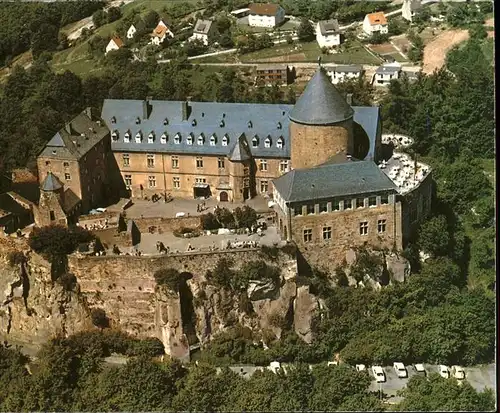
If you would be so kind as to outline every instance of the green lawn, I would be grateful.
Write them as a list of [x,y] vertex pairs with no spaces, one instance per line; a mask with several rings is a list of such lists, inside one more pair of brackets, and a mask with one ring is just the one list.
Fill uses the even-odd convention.
[[320,55],[323,62],[332,62],[344,64],[378,64],[382,61],[372,55],[359,43],[354,43],[352,47],[343,53],[323,55],[320,49],[315,41],[304,43],[296,43],[291,45],[285,44],[281,44],[269,49],[265,49],[239,56],[242,62],[256,62],[263,59],[270,62],[301,62],[316,62]]

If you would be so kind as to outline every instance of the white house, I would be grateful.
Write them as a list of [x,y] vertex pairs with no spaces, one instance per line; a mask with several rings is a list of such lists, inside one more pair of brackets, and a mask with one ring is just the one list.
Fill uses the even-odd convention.
[[383,12],[377,12],[375,13],[367,14],[364,19],[363,24],[363,31],[369,36],[373,35],[376,32],[383,34],[388,34],[388,25],[387,20]]
[[132,39],[137,31],[136,27],[132,24],[127,31],[126,37],[128,38],[126,39]]
[[333,84],[337,84],[346,80],[354,79],[358,79],[361,77],[363,70],[361,65],[323,65],[324,68],[329,77],[330,77]]
[[108,52],[116,50],[120,49],[124,45],[121,39],[117,36],[113,36],[106,47],[105,54],[110,53]]
[[387,63],[377,68],[374,77],[373,84],[376,86],[385,86],[389,85],[391,80],[399,79],[401,72],[401,65],[396,62],[394,63]]
[[253,3],[248,6],[249,10],[248,21],[249,26],[258,27],[275,27],[280,25],[284,22],[285,18],[285,11],[280,5],[276,4],[257,3]]
[[421,0],[403,0],[402,11],[402,17],[408,21],[412,21],[415,16],[416,12],[421,6]]
[[339,29],[339,25],[336,19],[329,20],[319,21],[316,26],[316,39],[318,44],[320,48],[326,47],[328,48],[340,45],[341,43],[341,33]]
[[200,40],[207,46],[213,39],[213,37],[216,32],[216,28],[212,20],[204,20],[198,19],[193,30],[193,35],[187,41]]
[[166,24],[161,20],[160,20],[157,26],[150,35],[151,37],[151,44],[158,45],[162,43],[165,39],[168,36],[172,38],[174,37],[174,35],[170,30]]

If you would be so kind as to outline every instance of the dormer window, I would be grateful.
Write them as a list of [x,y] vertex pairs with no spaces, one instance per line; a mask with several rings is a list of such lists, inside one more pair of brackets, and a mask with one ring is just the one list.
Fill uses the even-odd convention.
[[140,124],[141,122],[140,117],[137,117],[135,122],[136,124]]
[[166,144],[167,142],[167,134],[164,132],[161,136],[160,138],[161,144]]
[[224,120],[221,120],[219,124],[220,127],[224,127],[225,125],[225,124]]
[[193,127],[197,125],[197,123],[196,119],[193,119],[193,121],[191,123]]
[[152,130],[148,136],[148,143],[154,143],[155,137],[154,133]]
[[282,129],[282,125],[281,122],[278,122],[277,125],[277,129]]
[[186,140],[187,145],[192,145],[193,143],[193,138],[192,134],[189,134],[187,137],[187,142]]
[[174,137],[174,144],[180,144],[181,140],[181,136],[180,133],[177,133]]
[[118,134],[116,130],[114,130],[111,135],[112,139],[113,143],[114,142],[118,141],[119,137],[118,139]]
[[226,135],[224,135],[222,139],[222,146],[228,146],[229,140],[228,136]]
[[163,122],[164,127],[165,126],[169,124],[167,123],[169,123],[167,118],[165,118]]
[[142,133],[139,131],[135,136],[135,142],[137,143],[141,143],[142,139]]
[[257,148],[259,144],[259,140],[256,134],[252,140],[252,146],[253,148]]
[[248,128],[252,128],[253,126],[252,122],[250,121],[249,120],[247,124]]
[[283,148],[284,140],[281,136],[280,139],[279,137],[276,143],[277,148],[281,149]]
[[200,134],[197,139],[197,144],[199,145],[203,145],[204,143],[204,138],[203,134]]
[[124,136],[124,141],[125,143],[129,143],[130,141],[130,133],[128,132],[126,132]]
[[270,137],[267,137],[265,140],[265,148],[270,148],[271,146],[272,141],[271,141]]
[[116,122],[116,118],[114,115],[111,119],[111,123],[115,124]]

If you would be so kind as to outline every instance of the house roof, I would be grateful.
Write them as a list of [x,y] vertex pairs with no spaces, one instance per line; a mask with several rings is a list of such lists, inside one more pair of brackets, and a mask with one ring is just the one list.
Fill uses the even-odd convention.
[[382,65],[377,68],[376,71],[377,74],[393,74],[398,73],[401,69],[401,67],[389,65]]
[[353,109],[348,104],[331,82],[324,69],[320,67],[307,85],[304,91],[289,114],[290,120],[298,123],[310,125],[325,125],[337,123],[344,121],[352,117],[354,113]]
[[70,212],[77,204],[81,202],[81,201],[75,193],[69,188],[65,190],[64,195],[64,204],[62,205],[63,209],[66,213]]
[[383,191],[391,191],[396,192],[397,188],[391,180],[378,167],[373,161],[360,161],[358,162],[334,163],[307,169],[295,169],[274,180],[273,184],[285,201],[291,203],[345,196],[378,192]]
[[[151,110],[147,118],[142,117],[145,101],[135,100],[121,100],[105,99],[101,115],[111,131],[116,131],[117,140],[111,139],[112,150],[119,152],[147,152],[200,155],[229,156],[239,138],[243,135],[249,141],[255,136],[259,138],[257,147],[250,146],[249,150],[253,157],[290,158],[289,126],[290,122],[288,115],[294,105],[243,103],[189,102],[190,113],[186,120],[183,120],[182,107],[185,102],[149,100]],[[379,107],[353,107],[354,119],[365,131],[370,141],[370,148],[374,148],[379,120]],[[264,140],[268,135],[273,142],[270,148],[265,148]],[[281,135],[284,141],[282,148],[277,148],[276,141]],[[139,142],[135,142],[135,136],[140,130],[144,138]],[[193,137],[193,145],[188,145],[185,139],[191,133]],[[180,144],[174,144],[174,136],[179,132],[181,139]],[[165,132],[167,136],[167,142],[162,145],[160,137]],[[124,135],[128,130],[130,134],[130,142],[124,142]],[[148,143],[148,136],[152,131],[154,135],[154,143]],[[228,146],[222,146],[222,139],[225,135],[229,140]],[[197,145],[197,139],[202,134],[204,138],[203,145]],[[216,138],[215,146],[210,145],[210,138],[213,134]],[[140,124],[135,123],[139,116]],[[163,125],[166,118],[168,125]],[[111,123],[113,117],[116,123]]]
[[340,32],[339,29],[339,24],[337,19],[330,19],[332,20],[327,20],[319,21],[318,23],[320,31],[323,36],[325,36],[333,34],[337,34]]
[[362,72],[363,68],[361,65],[324,65],[325,69],[328,71],[333,71],[339,73],[341,72],[346,73],[358,73]]
[[375,13],[367,14],[368,20],[371,26],[372,25],[385,25],[387,24],[387,20],[385,14],[382,12],[377,12]]
[[167,27],[162,25],[158,25],[153,31],[151,34],[151,36],[159,37],[160,38],[164,37],[168,29]]
[[275,16],[281,6],[277,4],[261,3],[253,3],[248,6],[251,14],[262,15],[271,16]]
[[41,189],[44,191],[55,191],[60,189],[64,186],[63,185],[59,179],[51,172],[48,172],[48,173],[43,182],[42,181]]
[[29,209],[24,207],[13,198],[9,193],[0,194],[0,217],[11,214],[17,215],[21,215],[26,213]]
[[203,20],[199,19],[196,23],[193,31],[194,33],[203,34],[208,34],[210,30],[213,23],[213,21],[211,20]]
[[288,65],[271,64],[267,65],[262,65],[258,64],[260,65],[256,67],[256,71],[259,72],[267,70],[283,70],[283,71],[288,69]]
[[122,40],[117,36],[113,36],[111,39],[119,48],[123,47],[124,44]]
[[109,135],[109,129],[102,123],[98,124],[99,119],[92,112],[92,108],[88,108],[78,115],[63,128],[55,134],[42,151],[39,156],[44,157],[62,159],[81,159],[85,154]]

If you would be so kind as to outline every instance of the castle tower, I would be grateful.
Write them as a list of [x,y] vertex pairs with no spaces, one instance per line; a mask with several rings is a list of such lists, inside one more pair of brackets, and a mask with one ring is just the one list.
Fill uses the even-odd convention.
[[251,198],[255,195],[255,189],[253,164],[247,141],[243,135],[242,135],[235,144],[228,156],[229,160],[229,184],[233,191],[232,200],[241,201]]
[[64,203],[64,188],[62,182],[51,172],[49,172],[41,185],[40,199],[38,206],[34,210],[34,215],[36,226],[44,226],[54,224],[67,224],[67,217],[63,207]]
[[354,111],[333,85],[324,70],[320,66],[289,114],[290,121],[291,159],[291,167],[295,169],[310,168],[323,163],[333,156],[339,153],[353,154],[353,119]]

